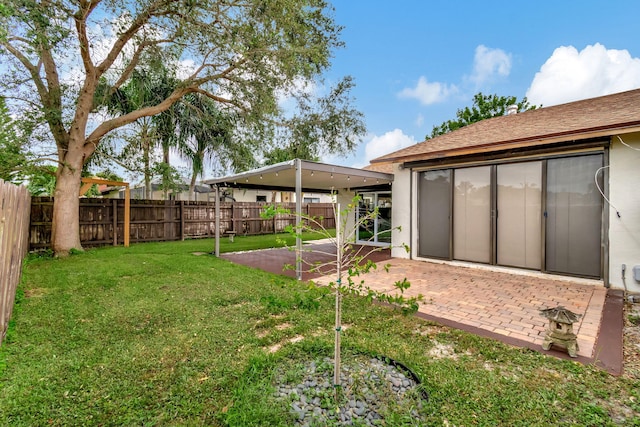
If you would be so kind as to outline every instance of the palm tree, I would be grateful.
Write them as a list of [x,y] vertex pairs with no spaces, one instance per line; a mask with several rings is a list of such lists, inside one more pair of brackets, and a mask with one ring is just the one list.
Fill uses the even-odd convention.
[[222,111],[217,108],[215,101],[199,93],[193,93],[185,96],[180,102],[175,105],[174,116],[176,132],[174,134],[176,138],[175,146],[180,156],[191,164],[191,175],[189,191],[192,200],[195,196],[195,186],[197,177],[203,175],[207,164],[217,162],[219,166],[225,169],[229,167],[235,170],[242,170],[255,165],[255,159],[249,143],[240,143],[233,138],[235,128],[238,122],[238,117]]
[[[110,86],[103,80],[96,95],[96,106],[106,108],[108,113],[117,114],[126,114],[144,107],[156,105],[166,98],[171,92],[175,85],[175,81],[167,68],[155,62],[146,68],[134,70],[128,83],[114,91],[110,91]],[[131,162],[137,163],[139,158],[142,157],[142,172],[144,176],[146,197],[151,194],[151,179],[153,175],[152,156],[153,149],[159,145],[163,147],[163,151],[168,152],[168,147],[164,149],[166,138],[161,137],[171,126],[172,109],[154,117],[142,117],[132,124],[136,130],[135,138],[130,138],[127,145],[123,149],[121,156]],[[164,159],[168,164],[168,153]]]

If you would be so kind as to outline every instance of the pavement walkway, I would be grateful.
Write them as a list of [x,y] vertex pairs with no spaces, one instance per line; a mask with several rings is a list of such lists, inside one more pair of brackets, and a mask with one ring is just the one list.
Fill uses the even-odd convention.
[[[461,263],[443,263],[391,258],[388,250],[374,253],[374,262],[391,265],[387,273],[381,267],[363,276],[365,285],[382,292],[394,292],[394,283],[406,277],[412,286],[405,292],[407,296],[422,294],[424,299],[419,308],[417,316],[521,347],[526,347],[562,358],[569,358],[565,350],[554,348],[546,352],[541,347],[549,320],[540,315],[540,310],[561,305],[582,317],[574,326],[579,348],[577,360],[583,363],[595,363],[613,374],[622,374],[622,294],[605,289],[601,281],[581,279],[508,269],[500,269],[466,265]],[[233,261],[282,274],[282,265],[295,263],[295,254],[284,248],[238,254],[226,254],[222,257]],[[335,280],[335,276],[307,273],[302,277],[323,284]],[[325,244],[320,246],[326,252],[329,247]]]

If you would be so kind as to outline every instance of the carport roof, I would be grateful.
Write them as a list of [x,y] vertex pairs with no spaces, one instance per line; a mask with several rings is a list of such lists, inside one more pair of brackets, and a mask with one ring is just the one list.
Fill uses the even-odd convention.
[[389,186],[393,180],[393,175],[374,171],[334,165],[298,159],[287,161],[237,174],[207,180],[203,182],[212,186],[251,189],[267,189],[275,191],[296,191],[296,166],[299,162],[301,170],[302,192],[326,193],[337,192],[342,189],[348,189],[353,190]]

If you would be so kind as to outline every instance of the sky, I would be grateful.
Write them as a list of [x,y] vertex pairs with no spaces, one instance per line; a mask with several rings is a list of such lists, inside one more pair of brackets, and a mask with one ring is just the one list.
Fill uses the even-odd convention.
[[335,20],[344,27],[341,38],[347,46],[335,52],[332,67],[325,77],[329,83],[349,74],[354,77],[356,86],[352,91],[355,106],[364,113],[368,132],[353,154],[346,156],[324,156],[323,162],[363,168],[372,159],[424,140],[433,127],[454,118],[457,110],[472,105],[473,95],[479,92],[504,96],[527,97],[532,104],[548,106],[640,88],[640,34],[637,23],[640,12],[640,0],[596,1],[591,0],[462,2],[422,0],[333,0]]

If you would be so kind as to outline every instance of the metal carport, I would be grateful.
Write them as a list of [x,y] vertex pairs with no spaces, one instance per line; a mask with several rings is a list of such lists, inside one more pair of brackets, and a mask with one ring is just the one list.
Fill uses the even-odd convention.
[[[372,190],[379,189],[389,189],[393,180],[393,175],[385,173],[298,159],[287,161],[237,174],[203,181],[215,189],[216,204],[215,221],[215,256],[219,257],[220,223],[219,200],[219,187],[229,188],[260,189],[276,191],[295,191],[296,197],[296,225],[300,224],[302,205],[302,192],[327,193],[336,193],[353,192],[364,189]],[[296,241],[296,276],[300,280],[302,276],[302,264],[300,258],[302,242],[299,237]]]

